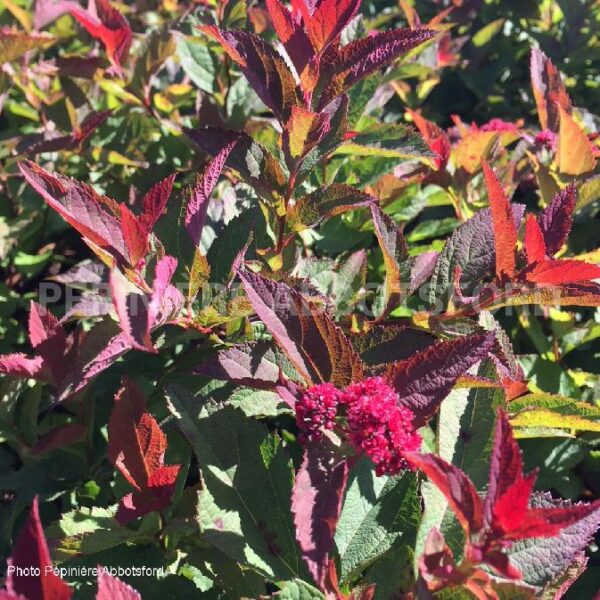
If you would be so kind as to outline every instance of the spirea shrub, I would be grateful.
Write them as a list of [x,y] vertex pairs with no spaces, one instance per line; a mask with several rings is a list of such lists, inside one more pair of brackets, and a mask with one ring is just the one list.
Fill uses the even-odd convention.
[[[596,215],[600,187],[598,118],[573,102],[598,82],[593,76],[600,9],[595,3],[539,3],[535,18],[497,2],[396,2],[364,0],[200,0],[196,3],[51,0],[7,1],[0,12],[0,104],[4,104],[0,186],[8,204],[0,219],[0,256],[2,268],[0,462],[3,495],[0,543],[7,567],[1,598],[23,600],[172,598],[391,599],[503,599],[592,597],[600,585],[594,536],[600,525],[597,473],[600,418],[592,344],[597,337],[600,296]],[[563,51],[579,70],[565,78],[537,41],[560,40],[576,25],[582,49]]]

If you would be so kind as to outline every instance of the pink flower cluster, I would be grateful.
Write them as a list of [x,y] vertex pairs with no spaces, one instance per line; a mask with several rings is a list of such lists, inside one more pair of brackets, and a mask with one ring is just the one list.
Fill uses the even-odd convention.
[[534,140],[535,144],[548,150],[552,151],[556,148],[557,142],[557,135],[553,132],[547,129],[541,131],[537,133]]
[[304,392],[301,398],[296,404],[296,421],[300,431],[299,440],[303,443],[309,440],[318,440],[322,435],[322,428],[332,430],[334,427],[340,396],[339,390],[329,383],[325,383],[313,386]]
[[392,475],[410,467],[404,457],[404,452],[420,450],[421,437],[412,427],[413,414],[408,408],[400,406],[398,402],[398,395],[382,377],[372,377],[355,383],[340,391],[330,384],[322,384],[311,387],[302,396],[296,406],[296,417],[300,432],[299,438],[301,442],[318,439],[322,434],[323,428],[333,430],[339,407],[345,407],[347,427],[343,430],[357,451],[365,453],[375,464],[377,475],[387,474]]

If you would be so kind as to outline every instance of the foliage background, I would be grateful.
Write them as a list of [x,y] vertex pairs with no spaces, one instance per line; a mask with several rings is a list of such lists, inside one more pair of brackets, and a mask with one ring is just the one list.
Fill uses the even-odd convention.
[[[134,74],[127,86],[101,72],[81,78],[65,67],[53,68],[53,61],[66,55],[103,58],[97,44],[67,15],[45,28],[58,38],[49,48],[4,66],[0,72],[0,140],[0,353],[27,351],[26,324],[29,300],[37,297],[39,285],[91,256],[78,235],[44,204],[17,174],[17,161],[29,156],[45,167],[91,183],[110,197],[133,200],[171,172],[178,172],[177,189],[184,190],[207,159],[181,132],[181,128],[217,122],[235,129],[244,127],[268,144],[273,141],[264,123],[265,111],[242,77],[213,45],[193,34],[193,27],[211,7],[168,0],[119,3],[136,35],[128,67]],[[426,53],[415,69],[399,67],[378,93],[377,118],[392,123],[407,119],[406,108],[421,109],[424,116],[445,128],[453,125],[452,115],[480,125],[494,118],[538,126],[529,74],[529,53],[533,44],[546,52],[564,75],[569,94],[592,132],[600,129],[600,3],[593,0],[466,0],[456,3],[451,34],[456,54],[443,66]],[[92,385],[84,407],[54,407],[43,389],[5,379],[0,383],[2,444],[0,448],[0,551],[5,557],[24,517],[23,509],[37,493],[46,500],[41,512],[46,522],[54,522],[69,510],[109,505],[123,486],[106,461],[106,439],[103,431],[121,375],[133,373],[143,382],[158,420],[169,416],[154,390],[178,378],[208,353],[209,342],[197,333],[166,330],[161,353],[153,356],[133,352]],[[597,309],[548,310],[543,316],[528,316],[520,311],[500,317],[531,380],[541,390],[599,403],[600,316]],[[539,486],[571,499],[600,497],[600,436],[590,433],[576,437],[522,440],[528,468],[540,467]],[[457,222],[452,204],[437,193],[414,184],[398,193],[388,212],[402,224],[413,252],[438,249]],[[382,280],[383,268],[374,233],[352,216],[333,217],[310,243],[315,255],[336,260],[363,248],[369,251],[368,278]],[[34,142],[54,131],[71,132],[88,112],[112,109],[111,114],[78,149],[36,154]],[[217,239],[225,240],[212,252],[215,258],[234,255],[237,232],[223,222],[235,215],[228,183],[220,185],[209,223]],[[70,422],[81,409],[90,428],[85,441],[37,455],[34,450],[41,437],[57,425]],[[569,249],[576,254],[594,253],[598,244],[597,202],[591,201],[577,213]],[[369,29],[406,25],[405,15],[395,1],[364,0],[361,11]],[[149,517],[137,535],[138,546],[115,546],[121,561],[163,561],[160,549],[143,543],[152,539],[158,525]],[[28,29],[34,11],[26,0],[6,0],[0,7],[0,24]],[[192,485],[199,472],[179,433],[166,425],[170,443],[168,461],[191,465],[187,483]],[[189,591],[189,579],[174,576],[158,589],[150,582],[139,591],[149,598],[181,597]],[[600,587],[600,558],[594,553],[587,574],[569,592],[568,598],[586,597],[587,591]],[[522,179],[513,197],[533,209],[539,202],[533,182]],[[416,7],[424,24],[449,5],[446,1],[420,0]],[[231,341],[241,334],[239,318],[222,323]],[[370,185],[369,172],[348,173],[358,185]],[[269,427],[291,427],[290,417],[273,417]],[[203,392],[227,395],[231,390],[224,385]],[[165,237],[173,228],[168,218],[161,225]],[[193,377],[190,384],[200,390],[207,382]],[[251,226],[250,218],[236,220],[242,230]],[[104,557],[111,560],[110,543]],[[57,315],[64,307],[52,306]],[[258,16],[254,27],[263,27]]]

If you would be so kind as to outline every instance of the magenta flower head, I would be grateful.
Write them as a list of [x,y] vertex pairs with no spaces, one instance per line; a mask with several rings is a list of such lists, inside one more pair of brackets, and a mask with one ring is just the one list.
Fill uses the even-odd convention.
[[534,140],[535,144],[548,150],[552,151],[556,149],[557,141],[557,135],[553,132],[547,129],[537,133]]
[[300,430],[299,441],[303,443],[309,440],[318,440],[322,435],[322,430],[327,429],[331,430],[334,426],[340,397],[340,392],[336,387],[329,383],[323,383],[308,388],[302,395],[296,404],[295,408],[296,412],[296,421]]
[[413,414],[409,409],[398,404],[398,395],[382,377],[371,377],[360,382],[352,384],[343,391],[342,402],[347,406],[347,420],[351,442],[357,450],[364,452],[375,463],[377,475],[394,475],[405,469],[410,468],[404,457],[404,452],[415,451],[421,447],[421,437],[412,427]]

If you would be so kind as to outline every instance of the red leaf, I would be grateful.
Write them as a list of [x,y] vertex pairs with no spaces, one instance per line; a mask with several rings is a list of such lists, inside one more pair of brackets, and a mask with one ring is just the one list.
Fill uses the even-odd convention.
[[[19,594],[30,600],[69,600],[73,592],[64,581],[50,570],[52,565],[48,548],[39,516],[38,498],[35,497],[31,511],[22,529],[12,550],[11,556],[8,560],[8,567],[6,583],[7,589],[10,593]],[[36,569],[40,571],[40,576],[23,575],[19,573],[19,569]]]
[[486,184],[493,221],[494,239],[496,255],[496,276],[501,277],[505,276],[511,279],[515,276],[515,250],[517,242],[517,229],[511,207],[510,202],[493,171],[486,161],[482,161],[482,165]]
[[300,23],[293,19],[288,9],[282,4],[281,0],[266,0],[267,8],[276,32],[299,75],[302,73],[313,55],[313,50],[306,34]]
[[600,278],[600,266],[582,261],[565,259],[563,260],[547,260],[540,264],[537,264],[531,271],[526,273],[526,279],[530,282],[538,284],[554,285],[569,284],[588,281]]
[[530,500],[537,475],[535,471],[524,478],[521,472],[516,479],[506,487],[506,489],[496,500],[493,506],[492,519],[493,528],[499,528],[503,533],[502,537],[506,539],[511,538],[511,532],[520,530],[525,520]]
[[108,58],[120,72],[122,64],[122,59],[127,57],[133,37],[132,31],[126,18],[115,8],[110,4],[109,0],[91,0],[89,10],[85,11],[80,7],[72,8],[70,12],[73,16],[89,33],[93,37],[101,41],[105,47]]
[[577,199],[575,184],[569,184],[566,188],[554,196],[553,200],[542,212],[537,219],[544,237],[548,255],[552,256],[557,253],[565,242],[572,226],[573,214]]
[[483,503],[470,479],[457,467],[447,462],[437,455],[410,452],[405,454],[405,458],[413,465],[425,473],[429,480],[443,493],[464,530],[468,534],[477,532],[482,529],[484,523],[483,518]]
[[324,438],[317,444],[306,444],[302,464],[297,474],[292,494],[292,509],[296,531],[296,538],[302,551],[304,559],[312,576],[319,587],[325,591],[330,563],[329,554],[333,547],[333,539],[340,512],[348,474],[348,464],[346,459],[341,458],[333,444]]
[[257,35],[243,31],[233,30],[222,30],[215,26],[200,26],[199,29],[220,43],[229,56],[240,66],[244,75],[264,104],[272,110],[275,115],[281,122],[285,122],[289,117],[292,105],[302,105],[300,94],[293,75],[283,59],[276,51]]
[[413,425],[417,428],[426,423],[435,413],[441,402],[450,391],[457,379],[476,363],[486,357],[494,344],[494,333],[468,335],[449,342],[438,342],[421,352],[417,352],[410,358],[396,363],[388,369],[388,379],[399,395],[401,405],[409,407],[415,416]]
[[132,266],[137,266],[140,260],[144,258],[148,251],[148,232],[142,223],[131,211],[125,204],[120,204],[121,214],[121,227],[124,239],[127,246],[129,259]]
[[115,404],[109,420],[108,431],[109,436],[108,451],[108,458],[136,490],[121,500],[116,518],[122,524],[149,512],[162,509],[169,504],[180,466],[164,466],[164,456],[167,446],[167,440],[153,416],[147,412],[145,399],[139,386],[126,379],[123,386],[115,396]]
[[232,140],[227,142],[225,146],[219,151],[210,163],[206,167],[203,174],[198,180],[186,207],[185,221],[185,227],[195,246],[199,245],[211,194],[215,187],[227,160],[231,152],[236,145],[239,139],[237,137]]
[[439,156],[435,161],[436,170],[444,170],[450,157],[451,149],[451,144],[445,132],[438,126],[434,123],[425,119],[421,114],[415,111],[409,110],[415,124],[430,149]]
[[523,477],[521,452],[513,435],[507,415],[503,412],[499,412],[496,424],[493,447],[490,458],[490,471],[488,488],[485,503],[485,518],[488,525],[492,522],[492,517],[494,506],[499,499],[504,495],[512,483]]
[[98,566],[98,588],[96,600],[142,600],[140,593],[119,579],[110,575],[103,566]]
[[115,202],[96,193],[92,187],[72,179],[56,174],[51,174],[30,161],[24,161],[18,164],[21,172],[30,185],[39,193],[49,206],[56,211],[88,241],[103,250],[109,252],[119,260],[125,261],[128,254],[127,247],[121,230],[121,226],[115,212],[118,206]]
[[317,111],[321,110],[335,98],[343,93],[353,85],[370,74],[385,66],[403,54],[427,41],[436,35],[435,31],[427,29],[394,29],[351,42],[335,53],[335,58],[328,64],[321,64],[320,81],[325,88],[318,103]]
[[172,174],[154,185],[145,195],[143,201],[143,212],[140,218],[146,231],[150,232],[163,213],[170,196],[175,179],[176,174]]
[[528,263],[533,264],[544,261],[546,257],[546,248],[542,231],[534,215],[529,214],[526,219],[525,230],[524,247]]
[[[306,31],[311,42],[316,52],[320,52],[339,36],[341,32],[355,15],[360,7],[360,0],[322,0],[317,6],[311,16],[306,9],[303,15]],[[305,7],[302,1],[301,5]]]

